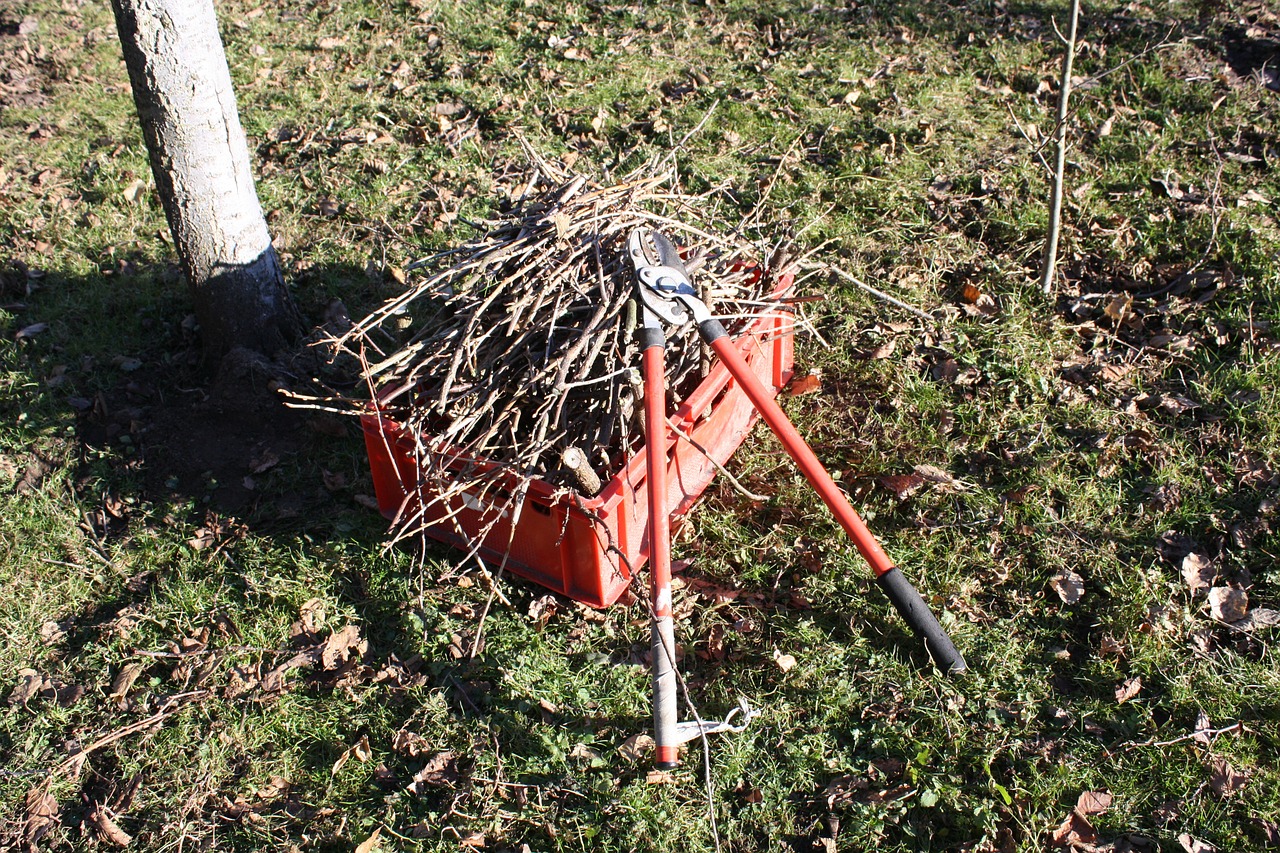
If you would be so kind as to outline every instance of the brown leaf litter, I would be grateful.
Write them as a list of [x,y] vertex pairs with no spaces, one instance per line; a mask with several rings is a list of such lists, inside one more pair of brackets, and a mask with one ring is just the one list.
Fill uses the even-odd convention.
[[458,768],[458,755],[452,751],[442,751],[432,754],[414,775],[413,780],[406,789],[410,794],[423,795],[429,788],[438,787],[451,788],[462,778]]
[[1115,696],[1117,703],[1122,704],[1136,698],[1141,691],[1143,684],[1140,676],[1134,676],[1124,680],[1115,690]]
[[1248,781],[1248,775],[1239,771],[1226,759],[1216,755],[1209,761],[1210,785],[1215,794],[1221,798],[1228,797],[1242,789]]
[[66,683],[60,680],[40,673],[33,669],[26,668],[19,671],[17,682],[11,691],[7,701],[10,706],[27,706],[34,699],[52,700],[62,707],[69,707],[77,702],[85,695],[86,691],[83,686]]
[[1078,603],[1084,595],[1085,590],[1083,578],[1071,569],[1062,569],[1050,579],[1049,584],[1063,603],[1069,606]]
[[1079,795],[1076,805],[1064,820],[1051,834],[1051,841],[1054,847],[1087,847],[1093,845],[1098,839],[1097,832],[1088,817],[1103,813],[1110,809],[1113,801],[1112,795],[1107,792],[1084,791]]

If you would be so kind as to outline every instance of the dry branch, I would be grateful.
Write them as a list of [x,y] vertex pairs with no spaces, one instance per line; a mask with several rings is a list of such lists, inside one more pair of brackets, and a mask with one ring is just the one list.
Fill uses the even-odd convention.
[[[367,413],[371,403],[415,438],[420,484],[405,483],[411,497],[395,522],[397,539],[421,531],[428,508],[459,507],[464,494],[493,509],[491,528],[504,513],[518,518],[528,485],[535,477],[588,496],[595,482],[611,479],[642,446],[639,352],[633,340],[635,321],[633,274],[624,248],[635,227],[659,227],[688,251],[687,262],[714,314],[733,332],[761,316],[792,308],[779,301],[791,294],[771,293],[772,279],[757,264],[773,254],[711,217],[716,199],[682,193],[672,171],[636,173],[611,186],[600,185],[530,153],[532,174],[518,183],[510,201],[467,242],[409,266],[418,273],[406,290],[327,343],[332,352],[356,359],[369,399],[334,396],[310,399],[312,405]],[[695,332],[690,328],[669,333],[666,382],[671,410],[702,380],[705,365]],[[466,541],[480,542],[454,525]]]

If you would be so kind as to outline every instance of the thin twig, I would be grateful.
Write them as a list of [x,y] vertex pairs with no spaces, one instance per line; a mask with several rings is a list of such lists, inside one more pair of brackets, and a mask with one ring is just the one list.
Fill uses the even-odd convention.
[[50,777],[70,770],[82,764],[93,753],[109,745],[130,735],[146,729],[161,722],[198,698],[204,698],[211,695],[212,691],[205,689],[170,697],[160,711],[148,717],[123,726],[97,739],[62,761],[50,771]]
[[849,273],[839,268],[829,264],[811,264],[805,268],[830,272],[851,283],[873,296],[908,312],[932,324],[937,324],[937,319],[931,315],[866,283]]
[[1036,145],[1019,121],[1014,113],[1011,105],[1006,104],[1007,109],[1012,119],[1020,134],[1029,144],[1033,146],[1033,152],[1044,167],[1047,173],[1053,174],[1053,169],[1045,159],[1042,152],[1045,142]]
[[721,99],[717,99],[712,104],[695,127],[685,134],[677,144],[672,148],[661,162],[662,167],[674,164],[676,156],[684,147],[692,137],[699,133],[709,120],[719,105]]
[[685,432],[668,418],[668,425],[674,435],[690,444],[725,478],[737,492],[752,501],[767,501],[767,496],[755,494],[747,489],[720,463],[712,457],[707,449],[690,435]]
[[1129,742],[1121,747],[1126,751],[1138,748],[1153,747],[1165,747],[1191,740],[1199,740],[1211,742],[1221,735],[1234,732],[1238,733],[1245,730],[1241,721],[1228,726],[1215,729],[1199,730],[1164,741],[1158,741],[1154,739],[1143,742]]

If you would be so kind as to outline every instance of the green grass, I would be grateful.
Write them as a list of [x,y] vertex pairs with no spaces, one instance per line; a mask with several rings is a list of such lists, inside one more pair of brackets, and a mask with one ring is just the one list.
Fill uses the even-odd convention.
[[[1075,94],[1059,291],[1046,297],[1036,285],[1049,191],[1031,141],[1051,133],[1066,4],[730,3],[652,8],[598,3],[233,3],[217,7],[263,205],[299,306],[316,323],[333,297],[358,314],[395,290],[386,270],[466,237],[467,224],[500,202],[495,174],[523,157],[518,139],[593,174],[618,175],[667,152],[710,114],[678,156],[688,189],[728,185],[742,215],[757,205],[840,265],[924,309],[950,312],[938,332],[838,281],[812,281],[815,320],[831,347],[801,341],[799,366],[821,370],[822,390],[785,405],[899,564],[937,608],[972,669],[956,682],[940,678],[873,585],[854,549],[761,430],[732,462],[761,504],[717,481],[674,543],[692,579],[740,588],[739,598],[715,608],[704,599],[679,623],[684,675],[703,714],[718,717],[744,697],[765,712],[744,732],[711,740],[712,809],[723,849],[953,850],[1043,850],[1084,791],[1110,791],[1112,807],[1090,818],[1105,849],[1177,849],[1183,833],[1225,849],[1262,849],[1280,825],[1280,682],[1274,628],[1246,634],[1216,623],[1179,573],[1188,547],[1216,561],[1222,581],[1248,588],[1251,606],[1277,609],[1280,272],[1275,92],[1225,74],[1224,30],[1244,15],[1275,38],[1277,21],[1239,4],[1208,8],[1180,2],[1085,11],[1077,75],[1107,74]],[[503,850],[708,850],[714,845],[699,748],[669,784],[652,784],[617,748],[649,725],[643,604],[590,614],[564,600],[544,627],[526,614],[543,590],[508,579],[486,622],[483,654],[465,659],[489,591],[442,548],[386,550],[358,435],[316,418],[270,419],[280,463],[253,475],[249,461],[264,433],[228,417],[225,434],[201,422],[226,389],[199,373],[186,293],[154,190],[131,202],[133,182],[153,183],[108,11],[30,0],[0,14],[0,62],[10,69],[0,123],[0,696],[14,696],[30,669],[63,693],[0,705],[0,845],[21,844],[29,792],[46,782],[61,811],[40,849],[110,848],[86,817],[104,805],[136,849],[349,850],[378,831],[382,849],[456,850],[466,839]],[[369,646],[350,672],[294,668],[277,691],[259,685],[271,669],[351,623]],[[923,464],[956,477],[900,500],[880,482]],[[1103,312],[1116,294],[1151,295],[1200,262],[1195,284],[1142,300],[1120,328]],[[1079,603],[1061,602],[1051,580],[1068,569],[1084,580]],[[993,319],[964,312],[966,284],[997,301]],[[1248,777],[1233,794],[1211,784],[1217,758]],[[182,438],[219,447],[217,466],[184,459]],[[445,784],[410,784],[438,754],[453,774]],[[75,772],[59,769],[73,750],[117,733]],[[143,666],[123,702],[111,689],[126,664]],[[1208,744],[1191,737],[1201,715],[1223,731]],[[1134,677],[1142,690],[1120,703],[1116,688]],[[892,339],[889,359],[860,357]]]

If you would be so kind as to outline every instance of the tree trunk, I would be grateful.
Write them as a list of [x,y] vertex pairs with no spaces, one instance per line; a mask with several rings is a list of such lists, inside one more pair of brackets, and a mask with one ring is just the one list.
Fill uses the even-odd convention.
[[234,347],[272,354],[297,338],[302,324],[285,286],[255,188],[246,140],[239,121],[232,84],[211,0],[112,0],[118,32],[156,183],[182,265],[190,283],[207,357],[216,360]]

